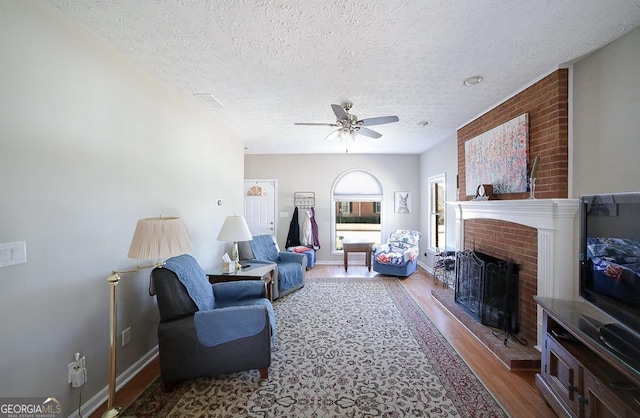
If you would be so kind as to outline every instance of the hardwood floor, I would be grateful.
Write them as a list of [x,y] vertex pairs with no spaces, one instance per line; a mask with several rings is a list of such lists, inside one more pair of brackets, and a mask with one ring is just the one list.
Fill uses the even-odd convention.
[[[401,280],[402,283],[444,336],[508,413],[514,417],[556,417],[555,413],[550,409],[537,390],[534,380],[535,372],[511,372],[454,317],[439,304],[431,295],[431,290],[436,288],[432,276],[420,270],[407,278]],[[118,392],[116,405],[129,406],[159,375],[159,367],[157,359]],[[365,266],[349,266],[349,271],[345,273],[343,265],[317,265],[306,273],[307,277],[374,277],[379,273],[369,272]],[[104,406],[90,416],[92,418],[99,418],[104,410]]]
[[431,297],[431,289],[436,287],[431,276],[421,272],[402,280],[407,289],[453,347],[471,368],[487,388],[510,415],[514,417],[556,417],[556,415],[539,393],[535,384],[535,372],[511,372],[454,317]]
[[[130,405],[156,380],[160,375],[159,361],[157,357],[152,361],[139,373],[135,376],[123,387],[116,393],[116,398],[113,405],[121,406],[123,410]],[[106,411],[106,402],[89,416],[92,418],[101,418],[102,414]]]

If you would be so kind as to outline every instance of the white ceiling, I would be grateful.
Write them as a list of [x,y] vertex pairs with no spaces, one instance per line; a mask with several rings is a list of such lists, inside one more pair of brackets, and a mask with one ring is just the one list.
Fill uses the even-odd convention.
[[[542,76],[613,41],[640,24],[640,0],[324,0],[112,0],[48,0],[109,43],[181,92],[190,101],[195,93],[210,93],[222,106],[207,110],[243,138],[249,153],[351,153],[420,153],[454,135],[458,128]],[[351,141],[324,140],[335,129],[328,126],[294,126],[294,122],[336,122],[330,105],[353,101],[352,113],[361,118],[398,115],[400,122],[370,127],[384,135],[377,140],[358,135]],[[482,74],[485,82],[471,87],[463,86],[463,79]]]

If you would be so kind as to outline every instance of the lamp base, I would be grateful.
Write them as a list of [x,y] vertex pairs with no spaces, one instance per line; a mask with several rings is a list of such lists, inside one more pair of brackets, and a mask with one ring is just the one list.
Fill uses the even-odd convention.
[[234,240],[231,258],[235,263],[235,271],[240,271],[241,269],[241,265],[239,262],[239,257],[238,242]]
[[112,418],[119,417],[121,411],[121,407],[117,406],[109,409],[102,414],[102,418]]
[[[122,409],[120,406],[116,406],[109,409],[102,414],[101,418],[113,418],[120,417],[120,414]],[[135,418],[135,416],[124,416],[120,418]]]

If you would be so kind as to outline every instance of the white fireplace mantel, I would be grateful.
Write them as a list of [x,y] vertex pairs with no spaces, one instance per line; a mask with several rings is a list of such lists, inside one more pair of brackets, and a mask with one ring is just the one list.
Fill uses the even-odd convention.
[[457,218],[465,219],[497,219],[524,225],[538,229],[557,229],[562,227],[566,221],[573,230],[573,220],[579,206],[579,199],[527,199],[525,200],[501,200],[446,202],[456,210]]
[[[577,261],[574,252],[574,219],[579,207],[579,199],[527,199],[522,200],[461,201],[453,202],[446,202],[456,211],[456,251],[464,250],[464,220],[475,219],[492,219],[505,221],[523,225],[537,229],[538,250],[537,259],[537,295],[562,299],[573,299],[577,297],[578,286]],[[538,318],[538,342],[540,342],[541,322],[540,308]]]

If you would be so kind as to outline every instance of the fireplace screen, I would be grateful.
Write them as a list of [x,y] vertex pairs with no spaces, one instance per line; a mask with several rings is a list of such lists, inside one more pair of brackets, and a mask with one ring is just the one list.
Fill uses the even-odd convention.
[[455,302],[462,306],[473,316],[480,321],[482,308],[481,310],[485,263],[473,252],[469,251],[465,251],[457,254],[456,286],[455,289]]
[[477,320],[485,325],[504,330],[509,335],[514,335],[518,333],[518,266],[514,263],[505,261],[482,253],[467,250],[457,253],[456,258],[457,267],[456,274],[455,302],[459,304]]

